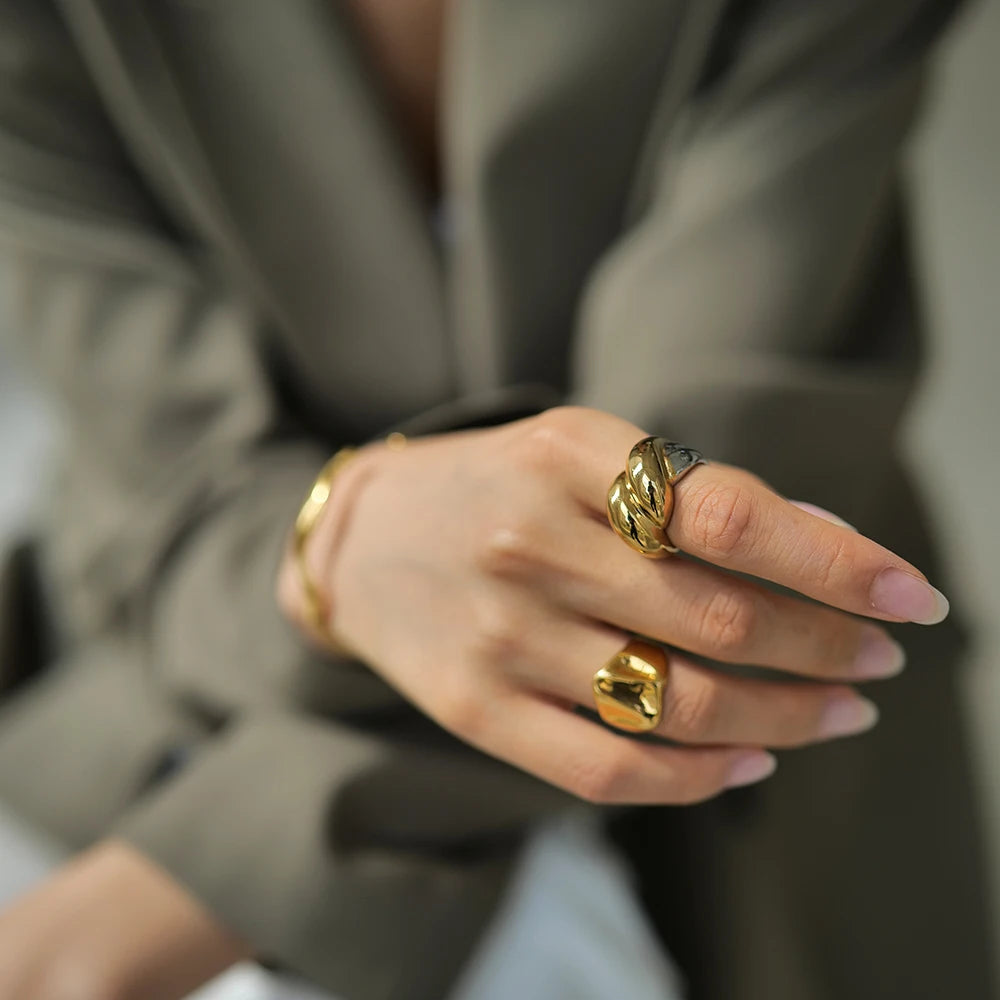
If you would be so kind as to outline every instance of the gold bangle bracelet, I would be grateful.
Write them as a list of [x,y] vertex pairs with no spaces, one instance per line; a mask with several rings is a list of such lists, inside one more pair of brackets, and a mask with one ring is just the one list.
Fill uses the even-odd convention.
[[[348,653],[346,646],[333,635],[329,625],[329,606],[308,568],[305,557],[307,543],[330,497],[335,479],[357,455],[360,449],[348,446],[340,449],[326,462],[311,487],[295,519],[293,533],[293,554],[300,581],[303,598],[303,613],[308,625],[336,651]],[[407,440],[403,434],[394,432],[385,439],[386,446],[394,450],[404,446]]]
[[328,640],[332,640],[328,623],[326,602],[306,565],[305,556],[306,545],[329,499],[334,479],[357,453],[357,448],[346,447],[337,451],[323,467],[313,484],[295,520],[293,539],[293,550],[303,595],[303,613],[309,626]]

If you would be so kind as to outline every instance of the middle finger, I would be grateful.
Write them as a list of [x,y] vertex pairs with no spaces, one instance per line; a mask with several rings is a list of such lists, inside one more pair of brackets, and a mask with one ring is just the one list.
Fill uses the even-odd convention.
[[[934,624],[947,616],[948,602],[912,564],[862,534],[807,513],[786,500],[756,476],[742,469],[714,461],[693,468],[673,486],[673,508],[667,528],[672,543],[691,555],[725,569],[765,579],[842,610],[884,620]],[[566,477],[583,507],[606,524],[605,502],[608,488],[635,443],[635,428],[624,421],[610,419],[591,426],[593,440],[587,446],[569,448],[556,467]]]
[[752,664],[825,679],[860,680],[891,676],[901,671],[905,658],[903,650],[880,625],[770,590],[751,581],[681,558],[650,561],[628,548],[602,524],[585,517],[558,520],[549,526],[549,533],[534,560],[511,564],[508,571],[521,574],[553,604],[570,611],[722,662]]

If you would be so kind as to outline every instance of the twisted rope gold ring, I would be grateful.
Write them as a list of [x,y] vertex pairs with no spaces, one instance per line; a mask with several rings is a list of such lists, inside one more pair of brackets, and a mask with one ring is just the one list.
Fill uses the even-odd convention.
[[660,437],[649,436],[639,441],[630,451],[625,470],[614,479],[607,494],[607,515],[612,528],[631,547],[651,558],[661,558],[678,551],[668,538],[667,527],[673,508],[673,485],[696,465],[705,461],[700,452]]

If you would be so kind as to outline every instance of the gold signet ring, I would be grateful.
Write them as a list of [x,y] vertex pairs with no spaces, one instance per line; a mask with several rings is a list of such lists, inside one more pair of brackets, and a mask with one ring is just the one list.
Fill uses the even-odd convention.
[[628,732],[642,732],[654,729],[660,722],[662,715],[663,690],[668,678],[668,661],[665,653],[658,647],[636,640],[631,640],[596,672],[593,679],[593,691],[598,713],[603,721],[609,725]]

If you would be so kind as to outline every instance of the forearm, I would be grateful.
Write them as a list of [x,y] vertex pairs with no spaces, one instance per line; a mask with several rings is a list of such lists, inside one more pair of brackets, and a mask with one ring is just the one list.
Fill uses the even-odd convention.
[[0,914],[0,995],[21,1000],[54,1000],[71,995],[110,1000],[179,1000],[232,964],[250,955],[249,947],[229,931],[188,892],[148,858],[121,840],[106,840],[71,861]]

